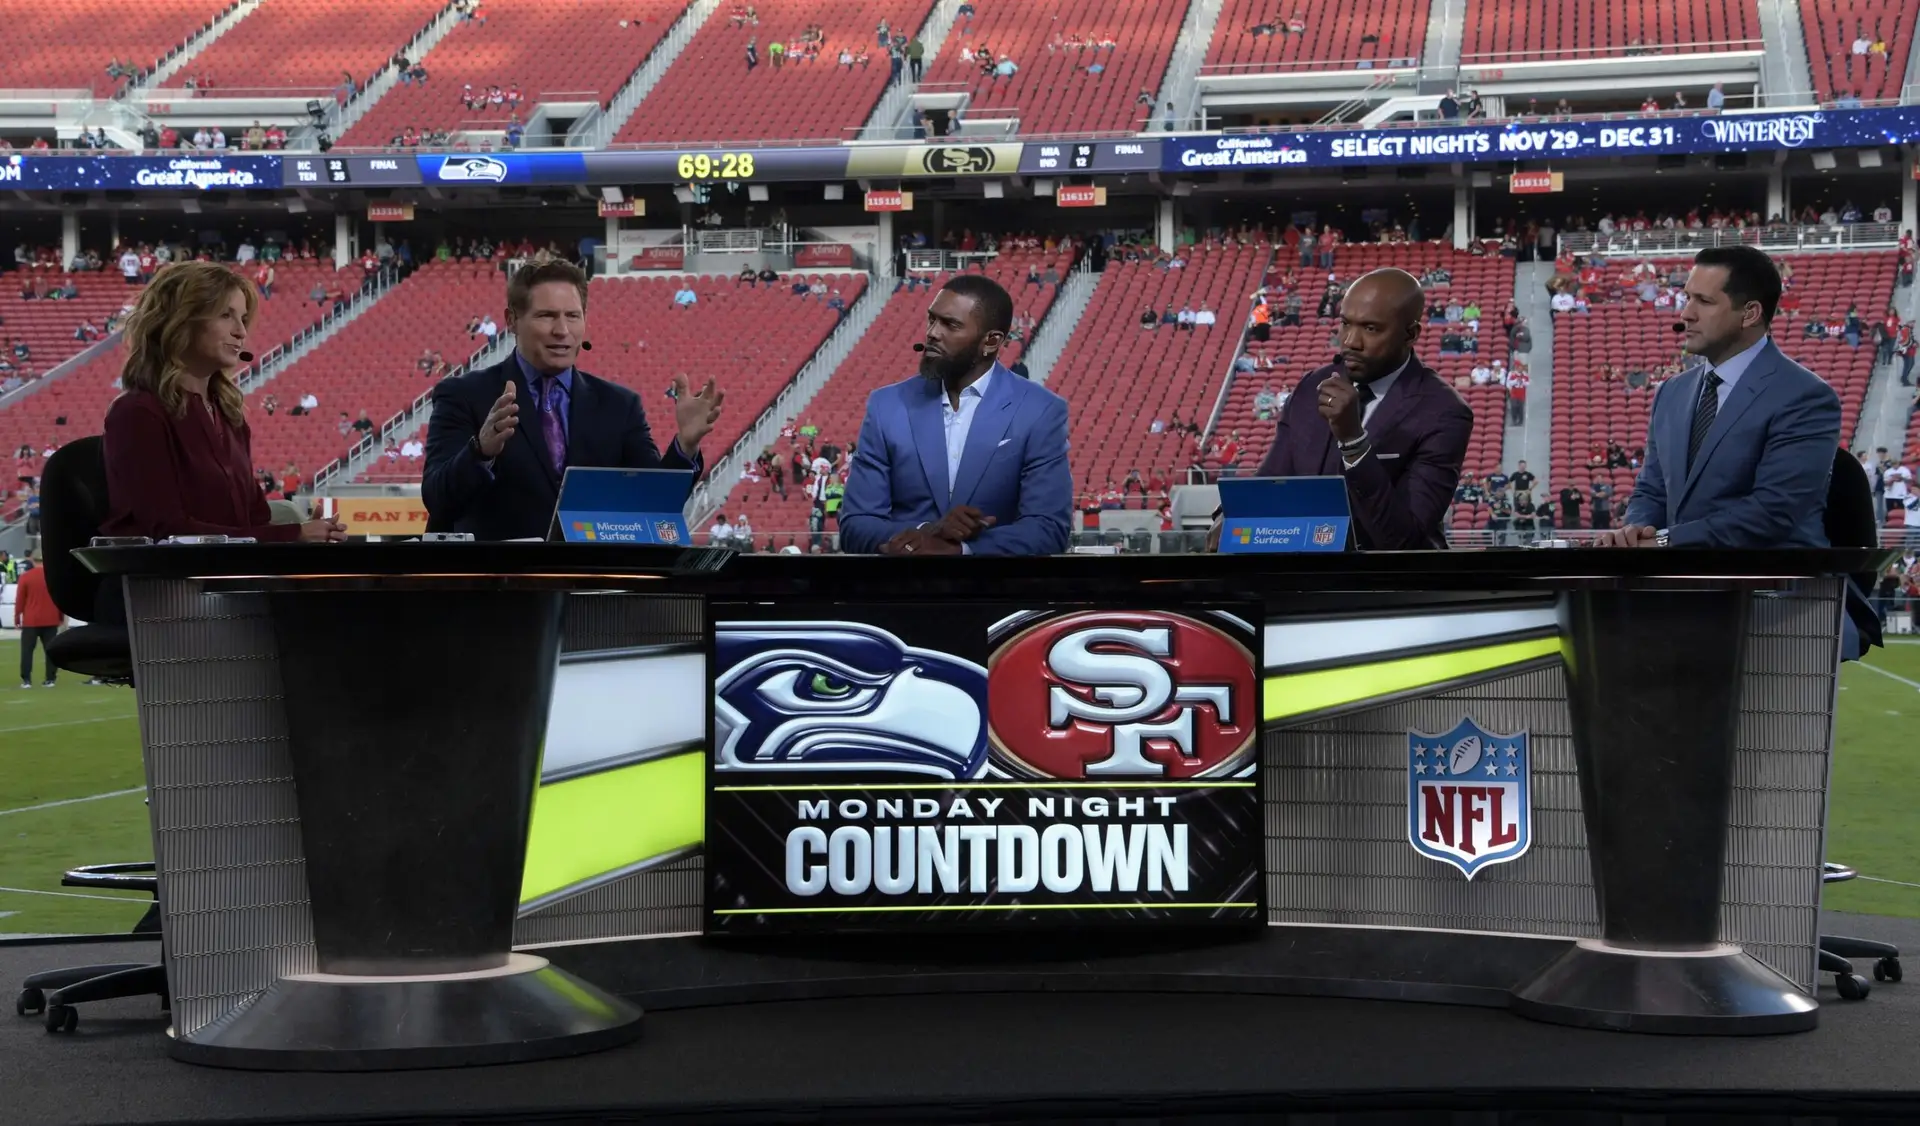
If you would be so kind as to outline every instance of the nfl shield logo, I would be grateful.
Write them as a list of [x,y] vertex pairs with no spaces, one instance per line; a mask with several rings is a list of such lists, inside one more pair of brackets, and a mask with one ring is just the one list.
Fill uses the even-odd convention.
[[677,524],[670,520],[655,521],[654,529],[656,538],[659,543],[667,545],[680,543],[680,538]]
[[1466,718],[1446,734],[1434,735],[1412,730],[1408,731],[1408,831],[1410,843],[1420,854],[1457,866],[1469,880],[1484,866],[1512,861],[1526,853],[1531,841],[1530,743],[1527,731],[1498,735],[1479,726],[1470,718]]
[[1331,524],[1318,524],[1313,528],[1312,541],[1317,546],[1327,546],[1334,542],[1336,535],[1336,527]]

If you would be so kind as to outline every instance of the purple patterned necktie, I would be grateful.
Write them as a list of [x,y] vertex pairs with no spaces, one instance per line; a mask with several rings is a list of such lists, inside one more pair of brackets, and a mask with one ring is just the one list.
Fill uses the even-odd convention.
[[558,377],[547,377],[543,399],[541,423],[543,435],[555,473],[562,476],[566,465],[567,441],[560,414],[562,389]]

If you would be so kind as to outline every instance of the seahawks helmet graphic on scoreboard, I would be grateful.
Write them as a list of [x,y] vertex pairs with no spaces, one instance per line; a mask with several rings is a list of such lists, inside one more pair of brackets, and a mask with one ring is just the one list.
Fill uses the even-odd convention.
[[1454,865],[1470,880],[1482,867],[1517,860],[1531,844],[1530,746],[1528,733],[1496,734],[1481,727],[1468,717],[1449,732],[1438,735],[1408,731],[1408,836],[1413,847],[1423,855]]
[[957,780],[977,777],[987,765],[986,727],[987,669],[949,654],[908,646],[887,630],[851,622],[765,622],[716,624],[714,707],[715,769],[719,771],[844,770],[895,772]]

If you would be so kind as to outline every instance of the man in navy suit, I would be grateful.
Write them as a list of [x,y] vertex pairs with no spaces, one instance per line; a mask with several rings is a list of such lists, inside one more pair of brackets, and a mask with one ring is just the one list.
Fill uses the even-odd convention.
[[1661,385],[1651,409],[1645,456],[1622,528],[1599,537],[1601,546],[1759,548],[1828,546],[1824,520],[1829,481],[1840,436],[1841,406],[1832,387],[1781,353],[1771,341],[1768,330],[1782,291],[1780,275],[1768,255],[1749,246],[1707,248],[1697,255],[1685,289],[1688,299],[1680,318],[1685,350],[1707,361]]
[[1068,543],[1072,485],[1068,462],[1067,411],[1064,399],[1002,367],[997,358],[1011,328],[1013,302],[1002,286],[980,275],[959,275],[937,292],[929,308],[919,376],[875,391],[868,402],[840,512],[841,545],[846,552],[898,555],[1041,555],[1062,552]]
[[[557,261],[521,267],[508,284],[507,326],[517,337],[516,352],[502,363],[443,381],[435,387],[422,492],[431,530],[471,533],[478,541],[547,537],[565,466],[702,469],[699,444],[718,418],[724,396],[711,380],[695,395],[682,375],[675,378],[676,435],[663,456],[656,447],[638,396],[631,390],[578,370],[575,365],[584,343],[588,278],[569,262]],[[531,404],[532,425],[521,427],[521,403]]]
[[[1334,362],[1307,373],[1280,412],[1274,441],[1256,473],[1261,477],[1338,476],[1345,478],[1357,548],[1368,550],[1446,549],[1444,519],[1460,477],[1474,422],[1473,413],[1458,393],[1413,354],[1424,323],[1424,294],[1418,280],[1404,270],[1383,267],[1356,279],[1339,301],[1339,353]],[[1216,518],[1209,542],[1216,547],[1221,524]]]

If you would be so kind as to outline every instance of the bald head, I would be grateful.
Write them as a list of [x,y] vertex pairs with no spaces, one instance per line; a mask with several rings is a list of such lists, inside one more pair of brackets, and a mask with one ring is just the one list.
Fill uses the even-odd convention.
[[1416,277],[1398,268],[1381,268],[1365,274],[1351,284],[1341,300],[1339,342],[1342,363],[1352,378],[1364,382],[1392,373],[1405,361],[1424,324],[1424,293]]

